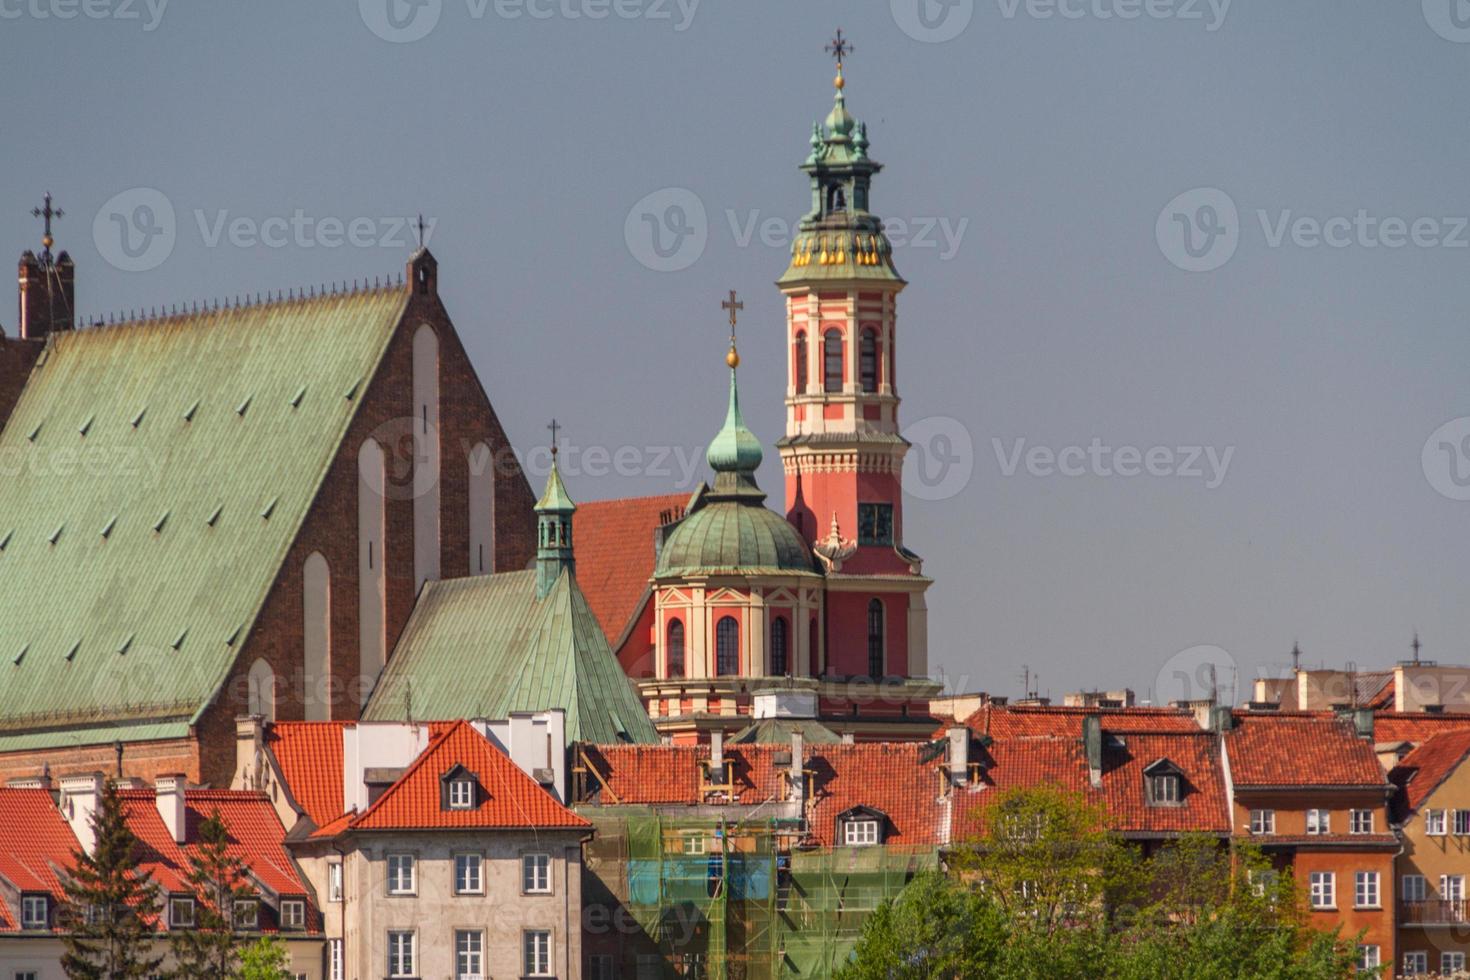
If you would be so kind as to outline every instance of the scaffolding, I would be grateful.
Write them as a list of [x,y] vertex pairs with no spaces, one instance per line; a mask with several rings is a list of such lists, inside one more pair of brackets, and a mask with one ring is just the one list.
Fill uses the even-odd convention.
[[778,980],[782,978],[828,977],[851,954],[868,914],[899,893],[918,872],[938,866],[935,847],[906,848],[891,846],[803,848],[800,821],[753,817],[741,819],[705,808],[686,816],[631,805],[581,810],[596,826],[596,836],[584,851],[584,904],[600,912],[589,916],[584,934],[587,955],[612,957],[615,976],[649,980]]

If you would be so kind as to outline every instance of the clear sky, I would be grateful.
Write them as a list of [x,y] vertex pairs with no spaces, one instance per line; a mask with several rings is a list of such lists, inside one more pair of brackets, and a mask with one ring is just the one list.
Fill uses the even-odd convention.
[[[583,500],[691,489],[687,465],[723,420],[724,292],[743,295],[741,395],[749,423],[769,446],[760,479],[779,507],[783,308],[773,282],[787,265],[786,229],[809,203],[800,163],[832,93],[824,43],[839,24],[857,46],[847,65],[848,101],[887,168],[875,181],[873,210],[908,225],[896,262],[911,285],[899,301],[899,388],[916,446],[951,460],[906,501],[906,544],[927,559],[932,661],[958,688],[1018,694],[1024,664],[1047,692],[1130,684],[1143,697],[1181,693],[1179,676],[1213,660],[1224,691],[1282,663],[1298,637],[1307,663],[1385,665],[1405,655],[1416,626],[1427,658],[1467,662],[1470,477],[1470,229],[1470,8],[1459,0],[862,0],[410,0],[253,1],[1,0],[0,243],[14,256],[40,237],[29,210],[49,188],[66,211],[57,236],[77,261],[81,310],[94,313],[398,272],[413,241],[398,219],[425,214],[447,304],[515,446],[544,446],[551,415],[565,424],[571,493]],[[653,250],[643,213],[667,222],[662,252]]]

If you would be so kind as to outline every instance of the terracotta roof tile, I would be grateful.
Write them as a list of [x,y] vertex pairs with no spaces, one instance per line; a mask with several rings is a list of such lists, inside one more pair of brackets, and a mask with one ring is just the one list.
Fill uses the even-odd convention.
[[688,493],[587,502],[579,505],[573,520],[577,579],[588,604],[611,644],[616,644],[639,608],[654,568],[654,532],[660,525],[664,514],[681,512],[688,499]]
[[349,722],[278,722],[267,728],[266,745],[272,751],[293,799],[319,827],[343,814],[343,729],[355,723]]
[[[40,789],[0,788],[0,876],[23,892],[47,893],[55,905],[62,901],[63,893],[58,873],[72,867],[73,852],[78,848],[78,842],[47,791]],[[17,912],[0,901],[0,932],[18,930]]]
[[[367,810],[349,822],[352,830],[484,828],[488,829],[536,828],[543,829],[584,829],[592,825],[561,804],[467,722],[459,722],[432,739],[411,766]],[[441,778],[457,766],[474,774],[484,798],[472,809],[446,809],[441,802]]]
[[1391,772],[1389,779],[1402,789],[1396,809],[1398,820],[1417,811],[1444,779],[1454,771],[1470,752],[1470,728],[1434,734],[1406,755]]
[[1200,727],[1191,712],[1172,708],[1136,708],[1114,709],[1103,708],[988,705],[965,720],[965,724],[978,734],[999,738],[1050,736],[1080,738],[1083,718],[1092,715],[1100,716],[1104,732],[1200,732]]
[[1266,714],[1238,715],[1235,727],[1225,736],[1232,779],[1236,787],[1287,786],[1366,786],[1383,784],[1385,780],[1372,743],[1356,737],[1349,722],[1328,718],[1307,718]]

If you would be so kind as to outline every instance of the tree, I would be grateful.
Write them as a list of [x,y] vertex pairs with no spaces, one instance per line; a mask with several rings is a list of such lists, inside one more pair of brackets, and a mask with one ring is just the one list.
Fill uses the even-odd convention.
[[285,945],[277,937],[261,937],[255,942],[248,945],[241,951],[239,968],[236,977],[240,980],[289,980],[290,975],[286,967],[288,959]]
[[186,879],[195,903],[195,927],[170,932],[170,945],[179,974],[184,977],[231,980],[238,964],[241,938],[235,931],[234,910],[236,902],[258,901],[256,894],[246,883],[247,870],[243,859],[230,853],[228,831],[217,809],[198,827],[199,844],[189,858],[190,867]]
[[62,966],[68,977],[77,980],[130,980],[156,973],[163,956],[153,954],[159,908],[158,886],[138,871],[138,840],[127,826],[123,804],[116,786],[108,782],[103,788],[96,810],[88,820],[96,842],[91,852],[74,852],[74,868],[63,882],[65,901],[60,917],[66,931]]

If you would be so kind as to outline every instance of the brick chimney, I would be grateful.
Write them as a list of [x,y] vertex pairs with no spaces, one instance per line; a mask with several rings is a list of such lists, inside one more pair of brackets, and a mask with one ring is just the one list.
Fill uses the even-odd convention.
[[186,778],[184,774],[167,774],[157,776],[155,780],[155,803],[161,818],[175,843],[184,844],[186,839],[186,818],[185,795]]
[[63,251],[53,260],[48,249],[39,258],[29,250],[22,254],[18,267],[19,336],[23,339],[43,340],[52,333],[72,329],[75,317],[75,267],[67,252]]

